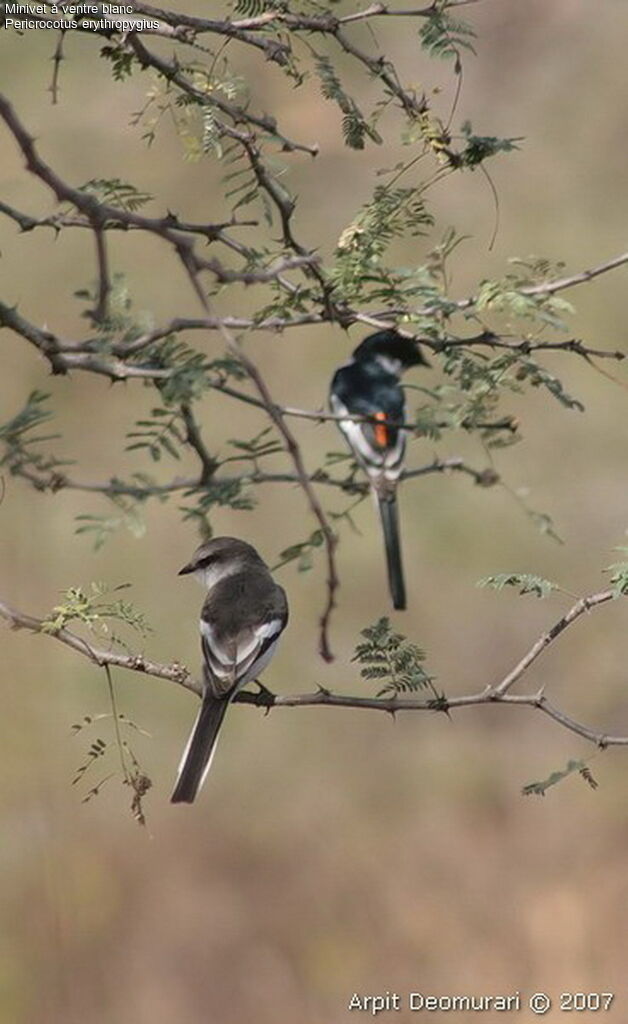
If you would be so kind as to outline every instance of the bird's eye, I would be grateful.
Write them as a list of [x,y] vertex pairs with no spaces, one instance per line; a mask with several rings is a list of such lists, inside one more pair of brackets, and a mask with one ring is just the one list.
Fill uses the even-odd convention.
[[210,555],[199,560],[198,565],[199,568],[205,568],[209,567],[212,563],[216,561],[216,556]]

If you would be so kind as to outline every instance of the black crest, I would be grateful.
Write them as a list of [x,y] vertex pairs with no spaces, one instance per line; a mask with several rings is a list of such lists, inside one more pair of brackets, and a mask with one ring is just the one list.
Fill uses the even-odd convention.
[[417,342],[401,336],[394,330],[383,330],[370,335],[362,341],[360,345],[353,351],[353,358],[357,361],[367,361],[378,355],[383,355],[400,360],[404,368],[419,365],[430,366],[429,362],[425,358]]

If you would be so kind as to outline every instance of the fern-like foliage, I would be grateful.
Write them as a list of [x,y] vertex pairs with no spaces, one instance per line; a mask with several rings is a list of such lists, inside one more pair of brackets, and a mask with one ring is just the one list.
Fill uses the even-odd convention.
[[111,179],[92,179],[80,186],[80,190],[94,196],[102,202],[128,212],[133,212],[141,208],[154,198],[152,194],[140,190],[133,185],[118,178]]
[[435,0],[420,28],[419,34],[423,48],[433,57],[449,60],[454,60],[459,63],[461,50],[475,53],[472,41],[475,37],[475,33],[469,24],[452,16],[446,8],[446,0]]
[[342,126],[343,134],[346,145],[354,149],[360,150],[364,148],[367,137],[377,144],[382,144],[382,138],[372,125],[366,120],[353,98],[349,96],[343,88],[331,60],[325,55],[320,55],[316,57],[314,65],[315,71],[321,83],[321,90],[324,97],[336,103],[343,113]]
[[553,592],[560,590],[559,586],[553,582],[536,575],[520,573],[503,573],[486,577],[477,582],[477,586],[481,588],[490,588],[499,592],[508,587],[517,588],[520,595],[530,594],[538,598],[546,598]]
[[235,511],[251,511],[256,505],[256,500],[247,487],[244,480],[234,479],[212,481],[184,492],[184,500],[193,500],[192,503],[179,506],[185,520],[194,521],[203,539],[209,539],[213,534],[209,513],[213,507],[227,507]]
[[[210,385],[211,378],[208,376],[215,367],[213,363],[208,361],[204,354],[194,349],[174,336],[169,336],[148,348],[141,354],[140,361],[143,366],[147,363],[152,367],[169,371],[168,376],[160,380],[156,380],[154,384],[166,406],[189,404],[200,398]],[[222,380],[227,376],[224,360],[220,360],[218,367]]]
[[363,679],[370,681],[377,681],[383,684],[377,693],[377,697],[394,696],[430,688],[437,700],[442,701],[442,696],[437,693],[432,684],[433,677],[428,674],[423,666],[426,654],[417,645],[407,640],[405,636],[393,630],[388,617],[382,617],[374,624],[362,630],[360,634],[364,639],[356,645],[353,660],[361,665],[360,674]]
[[112,69],[112,74],[115,81],[121,82],[131,76],[135,61],[133,53],[122,45],[113,43],[101,47],[100,54],[103,58],[111,63]]
[[26,474],[30,471],[46,475],[46,479],[51,481],[50,486],[54,486],[54,474],[63,466],[71,464],[71,460],[61,459],[49,453],[40,450],[40,446],[60,437],[58,433],[36,433],[37,429],[50,420],[53,414],[47,406],[50,395],[35,389],[28,396],[23,408],[4,424],[0,424],[0,467],[4,466],[12,473],[22,473]]
[[274,427],[267,427],[248,440],[242,439],[229,439],[229,445],[236,450],[237,454],[222,460],[222,464],[232,461],[251,461],[255,466],[261,458],[284,451],[283,445],[273,438]]
[[462,167],[471,168],[475,167],[487,159],[501,153],[510,152],[519,148],[518,143],[523,140],[519,138],[502,138],[494,136],[480,136],[473,133],[472,126],[468,120],[461,125],[461,133],[465,142],[464,148],[458,156]]
[[514,257],[509,259],[510,269],[503,279],[495,281],[484,281],[480,286],[476,301],[477,311],[492,310],[509,313],[519,319],[537,321],[539,325],[565,331],[567,327],[565,317],[574,313],[572,305],[558,295],[554,295],[550,293],[526,294],[524,289],[541,284],[560,274],[564,267],[563,263],[555,263],[543,257],[531,257],[524,259]]
[[518,439],[517,430],[510,416],[501,419],[508,434],[494,437],[492,428],[485,430],[484,425],[495,420],[501,404],[508,393],[521,394],[526,386],[543,388],[566,409],[583,411],[582,403],[566,391],[561,381],[539,364],[537,360],[519,350],[503,353],[493,359],[473,349],[464,350],[460,345],[448,348],[445,340],[442,368],[450,383],[438,386],[434,393],[435,402],[439,409],[439,419],[449,428],[480,432],[482,439],[492,446],[503,446]]
[[[608,566],[603,572],[610,573],[610,582],[613,589],[615,597],[628,596],[628,561],[619,561]],[[619,551],[628,556],[628,547],[624,546],[618,546],[615,550]]]
[[549,372],[536,361],[529,358],[523,358],[519,360],[516,377],[518,381],[525,381],[532,387],[543,387],[564,407],[574,411],[583,412],[585,407],[581,401],[568,393],[559,379]]
[[245,18],[257,17],[270,11],[284,11],[288,9],[287,3],[283,0],[233,0],[231,5],[234,12],[238,17],[247,17]]
[[105,583],[92,582],[88,588],[72,587],[65,591],[59,604],[55,606],[43,622],[42,631],[55,634],[72,622],[79,622],[86,626],[93,632],[99,632],[113,640],[111,623],[120,623],[144,635],[150,632],[151,628],[142,612],[136,609],[132,603],[119,598],[111,599],[107,596],[128,588],[131,584],[121,584],[111,590]]
[[564,769],[553,772],[544,780],[527,784],[522,789],[522,795],[532,795],[545,796],[548,789],[556,785],[561,782],[566,778],[577,773],[593,791],[598,788],[598,784],[586,762],[579,760],[570,760]]
[[130,442],[126,447],[127,451],[146,449],[153,461],[159,461],[164,453],[176,459],[180,459],[180,447],[184,444],[185,434],[182,425],[182,417],[180,411],[161,407],[156,407],[151,410],[150,417],[137,420],[135,429],[127,433]]
[[[73,786],[85,782],[92,768],[105,765],[113,756],[116,766],[92,784],[83,797],[81,802],[86,803],[99,795],[105,785],[113,778],[121,774],[123,784],[131,789],[131,814],[138,824],[145,825],[144,798],[152,785],[152,781],[142,768],[127,736],[131,730],[144,736],[150,735],[118,709],[113,680],[109,667],[105,665],[111,712],[84,716],[80,722],[72,725],[73,735],[82,737],[84,733],[98,730],[98,735],[90,742],[82,762],[76,770],[72,782]],[[113,741],[108,741],[102,738],[102,726],[106,723],[113,724]]]
[[377,185],[372,200],[363,207],[353,221],[344,229],[337,243],[336,262],[329,277],[340,296],[347,301],[381,298],[391,299],[398,295],[403,302],[404,278],[389,271],[383,265],[382,259],[394,239],[406,236],[414,237],[425,234],[433,224],[433,216],[428,212],[423,198],[415,188]]

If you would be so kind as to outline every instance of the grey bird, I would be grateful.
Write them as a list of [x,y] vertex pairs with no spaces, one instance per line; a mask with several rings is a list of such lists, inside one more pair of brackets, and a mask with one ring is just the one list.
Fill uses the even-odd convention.
[[199,712],[181,760],[171,801],[192,803],[206,778],[214,755],[218,734],[228,707],[236,694],[248,683],[257,679],[273,657],[280,637],[288,621],[288,606],[285,590],[274,581],[266,564],[253,546],[237,538],[217,537],[201,545],[188,563],[180,570],[179,575],[193,574],[207,590],[200,621],[204,691]]

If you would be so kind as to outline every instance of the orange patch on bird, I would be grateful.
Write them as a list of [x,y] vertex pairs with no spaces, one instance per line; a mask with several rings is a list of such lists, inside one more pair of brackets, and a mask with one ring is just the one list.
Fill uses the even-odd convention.
[[386,423],[387,417],[384,412],[376,412],[373,418],[377,421],[374,428],[375,439],[378,445],[382,447],[387,447],[389,442],[388,429]]

